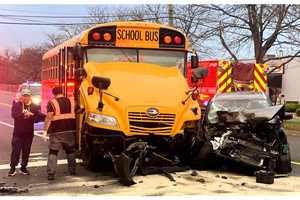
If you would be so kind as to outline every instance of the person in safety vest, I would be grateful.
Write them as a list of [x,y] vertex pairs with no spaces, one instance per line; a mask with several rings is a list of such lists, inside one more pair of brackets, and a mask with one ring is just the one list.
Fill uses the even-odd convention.
[[38,107],[33,105],[31,102],[31,91],[28,87],[21,90],[21,97],[19,101],[13,103],[11,110],[11,115],[14,120],[14,127],[12,141],[12,147],[10,167],[11,167],[8,173],[8,176],[16,176],[16,166],[18,165],[21,152],[22,152],[22,160],[21,165],[20,172],[25,175],[30,175],[29,171],[27,170],[27,166],[34,134],[34,123],[45,120],[45,115],[40,112]]
[[67,155],[68,167],[69,172],[72,176],[76,174],[75,146],[75,131],[76,129],[74,101],[68,98],[63,95],[61,87],[54,87],[52,91],[54,98],[48,102],[47,109],[47,114],[44,125],[44,136],[49,135],[49,150],[48,161],[47,166],[48,180],[54,180],[56,170],[57,166],[57,155],[60,149],[64,149]]

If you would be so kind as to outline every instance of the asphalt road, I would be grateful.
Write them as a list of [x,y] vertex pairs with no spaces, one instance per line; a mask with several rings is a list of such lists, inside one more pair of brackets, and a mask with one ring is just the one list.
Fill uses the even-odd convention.
[[[95,173],[85,170],[82,166],[78,165],[78,173],[81,177],[73,177],[68,175],[67,170],[66,161],[64,158],[64,153],[61,152],[59,156],[56,185],[51,185],[53,186],[49,191],[49,182],[46,178],[46,166],[48,150],[48,142],[41,138],[35,135],[31,151],[29,165],[29,169],[32,175],[30,176],[24,176],[18,175],[14,177],[7,177],[7,173],[9,169],[9,164],[11,149],[11,140],[13,128],[13,121],[10,115],[11,103],[12,98],[10,93],[0,93],[0,185],[5,184],[11,186],[19,186],[30,185],[30,187],[37,187],[44,188],[44,190],[39,189],[33,194],[43,195],[47,195],[47,192],[60,191],[63,193],[68,191],[72,193],[77,191],[79,187],[85,186],[89,183],[93,184],[94,182],[98,184],[100,182],[109,188],[110,184],[117,188],[123,188],[118,183],[117,179],[109,172]],[[288,137],[292,154],[293,168],[292,176],[296,177],[300,175],[300,133],[292,132],[288,132]],[[98,188],[98,185],[93,185],[88,188]],[[94,194],[101,194],[104,192],[98,191]],[[60,185],[62,181],[67,185]],[[111,192],[108,188],[105,192]]]

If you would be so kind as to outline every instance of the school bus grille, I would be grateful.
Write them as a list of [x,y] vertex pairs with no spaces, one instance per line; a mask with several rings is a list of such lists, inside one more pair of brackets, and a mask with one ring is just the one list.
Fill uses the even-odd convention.
[[176,115],[174,114],[170,114],[160,113],[158,116],[154,117],[150,117],[144,112],[129,112],[128,114],[129,120],[129,124],[130,132],[133,133],[148,133],[167,134],[171,133],[172,129],[175,119]]

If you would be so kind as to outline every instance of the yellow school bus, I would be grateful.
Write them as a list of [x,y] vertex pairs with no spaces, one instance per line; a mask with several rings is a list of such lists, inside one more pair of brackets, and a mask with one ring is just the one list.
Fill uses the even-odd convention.
[[199,133],[199,123],[201,111],[196,99],[193,98],[185,79],[185,72],[189,45],[188,40],[184,33],[174,28],[160,24],[144,22],[115,22],[96,25],[84,31],[79,35],[44,53],[42,78],[43,90],[43,104],[50,98],[50,89],[56,85],[64,87],[65,96],[74,97],[77,105],[77,146],[87,166],[92,169],[97,169],[104,165],[105,158],[112,158],[114,162],[118,156],[128,152],[142,142],[166,160],[176,159],[181,161],[193,159],[190,152],[194,145]]

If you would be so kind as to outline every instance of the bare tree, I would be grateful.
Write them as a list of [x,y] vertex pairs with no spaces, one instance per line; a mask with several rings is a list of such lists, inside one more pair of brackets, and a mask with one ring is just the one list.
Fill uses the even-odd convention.
[[[218,39],[223,47],[235,61],[242,55],[242,52],[249,51],[249,53],[253,52],[255,59],[257,63],[264,63],[271,60],[286,58],[290,58],[289,62],[294,58],[300,56],[300,51],[298,45],[295,41],[299,41],[299,31],[300,25],[299,6],[295,5],[253,5],[201,5],[202,8],[208,10],[210,13],[207,23],[206,29],[210,30],[216,34],[211,37]],[[277,49],[286,49],[289,48],[294,47],[293,52],[287,52],[285,56],[267,58],[266,56],[270,53],[275,54]]]
[[[271,60],[278,59],[285,59],[284,63],[290,61],[295,57],[300,56],[299,46],[300,40],[300,10],[299,5],[200,5],[188,4],[186,5],[174,5],[174,26],[184,31],[191,42],[192,48],[196,48],[200,53],[200,57],[214,57],[223,58],[228,54],[235,62],[245,56],[249,57],[254,56],[257,63],[264,63]],[[54,44],[71,37],[94,24],[123,20],[128,21],[132,20],[139,21],[149,21],[164,24],[168,24],[168,10],[167,5],[152,4],[150,5],[141,5],[109,9],[97,6],[89,8],[89,15],[91,16],[87,21],[89,25],[61,27],[59,35],[49,35],[50,43]],[[283,51],[288,48],[289,51],[278,57],[267,57],[268,54],[278,54],[278,51]]]

